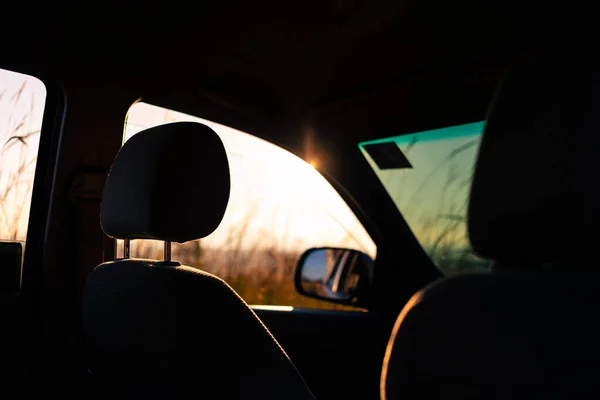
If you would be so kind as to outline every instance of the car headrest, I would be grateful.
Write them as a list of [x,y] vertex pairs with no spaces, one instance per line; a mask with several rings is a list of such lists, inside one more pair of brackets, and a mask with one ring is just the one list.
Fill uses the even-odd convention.
[[183,122],[163,125],[139,132],[125,143],[115,158],[104,188],[101,209],[101,224],[105,233],[111,237],[123,239],[153,239],[180,243],[205,237],[214,231],[221,222],[229,200],[230,188],[230,176],[228,160],[221,140],[213,130],[199,123]]
[[592,260],[600,228],[600,191],[597,186],[600,157],[600,62],[589,43],[582,42],[564,43],[552,49],[548,49],[509,71],[498,90],[489,112],[475,169],[468,210],[468,231],[473,250],[481,256],[505,263],[534,262],[563,263],[579,263]]

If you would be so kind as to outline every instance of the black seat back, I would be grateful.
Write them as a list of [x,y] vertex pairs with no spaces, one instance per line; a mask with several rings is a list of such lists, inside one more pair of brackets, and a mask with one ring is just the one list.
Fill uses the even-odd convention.
[[[89,351],[89,369],[101,397],[131,399],[201,398],[240,399],[313,399],[312,395],[292,363],[271,334],[245,302],[222,280],[210,274],[170,261],[124,259],[99,265],[88,277],[83,300],[83,327]],[[107,235],[123,239],[150,239],[183,242],[207,236],[220,224],[229,198],[229,168],[224,148],[216,133],[204,125],[192,123],[176,123],[153,128],[139,133],[126,143],[117,156],[108,178],[103,196],[101,222]]]
[[594,40],[579,40],[548,49],[511,70],[503,81],[490,110],[475,170],[469,206],[468,223],[470,241],[475,252],[496,262],[493,272],[487,275],[465,275],[442,280],[417,293],[401,313],[393,332],[384,362],[381,392],[384,399],[419,398],[464,399],[596,398],[600,395],[597,383],[597,360],[600,355],[600,325],[595,322],[595,313],[600,307],[600,271],[595,253],[600,225],[600,194],[596,182],[600,152],[600,62],[592,51]]

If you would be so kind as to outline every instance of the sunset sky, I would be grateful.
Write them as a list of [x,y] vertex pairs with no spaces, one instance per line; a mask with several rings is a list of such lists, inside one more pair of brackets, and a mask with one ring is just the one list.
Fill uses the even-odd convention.
[[326,246],[348,247],[362,250],[372,257],[376,255],[376,246],[349,207],[335,190],[311,165],[284,149],[256,137],[216,123],[141,102],[133,105],[129,111],[125,131],[125,140],[143,129],[170,122],[181,121],[193,121],[202,123],[212,128],[223,140],[229,159],[232,183],[230,202],[223,221],[218,229],[203,241],[205,245],[219,247],[228,240],[230,230],[244,224],[248,226],[244,246],[269,246],[273,244],[292,250]]

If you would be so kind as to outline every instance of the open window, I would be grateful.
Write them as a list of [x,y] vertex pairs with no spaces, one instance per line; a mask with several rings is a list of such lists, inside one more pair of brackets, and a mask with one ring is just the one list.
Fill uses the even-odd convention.
[[[359,250],[375,258],[376,246],[351,209],[327,180],[309,164],[291,153],[273,144],[253,136],[216,123],[138,101],[129,109],[125,126],[124,142],[141,130],[169,122],[194,121],[210,126],[221,138],[229,158],[231,177],[231,197],[223,221],[218,229],[207,238],[179,245],[173,244],[173,259],[214,274],[226,280],[248,303],[253,305],[335,309],[346,307],[302,296],[294,288],[294,270],[302,252],[313,247],[340,247]],[[131,244],[131,257],[161,259],[162,243],[138,240]]]
[[26,243],[34,179],[40,141],[40,135],[46,96],[46,86],[37,78],[27,75],[0,69],[0,267],[0,294],[17,293],[20,289],[22,261]]

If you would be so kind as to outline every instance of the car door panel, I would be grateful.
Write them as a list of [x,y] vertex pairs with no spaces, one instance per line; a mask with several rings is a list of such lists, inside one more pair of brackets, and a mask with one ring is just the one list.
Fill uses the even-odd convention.
[[312,391],[319,400],[347,399],[379,399],[379,381],[382,363],[387,344],[396,316],[388,313],[295,309],[288,311],[262,310],[257,308],[256,312],[283,347],[304,377]]

